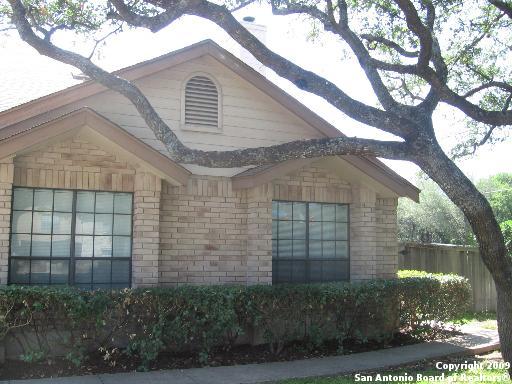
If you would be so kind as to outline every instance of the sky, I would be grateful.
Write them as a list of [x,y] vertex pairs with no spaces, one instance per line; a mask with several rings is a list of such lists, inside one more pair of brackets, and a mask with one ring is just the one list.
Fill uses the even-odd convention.
[[[290,60],[329,79],[354,98],[372,104],[376,101],[368,82],[356,61],[346,55],[333,35],[326,33],[321,38],[314,41],[308,38],[311,27],[307,21],[294,17],[273,16],[267,7],[256,4],[235,13],[236,17],[241,20],[244,16],[254,16],[257,24],[266,26],[265,41],[269,48]],[[110,38],[107,43],[94,57],[94,61],[108,70],[117,69],[156,57],[205,39],[211,39],[259,70],[261,66],[253,57],[239,46],[220,28],[208,21],[188,15],[156,34],[143,30],[131,30]],[[15,34],[0,36],[0,110],[11,105],[20,94],[27,95],[29,100],[77,83],[70,74],[79,74],[78,70],[44,57],[21,41]],[[339,129],[348,136],[382,139],[391,139],[391,135],[359,123],[347,117],[319,97],[299,90],[288,81],[281,78],[266,68],[264,73],[268,78]],[[512,151],[512,141],[485,147],[478,151],[476,156],[457,162],[463,171],[474,180],[500,172],[512,172],[512,163],[506,160]],[[464,127],[461,114],[452,108],[443,105],[434,115],[434,122],[438,139],[445,150],[449,150],[463,133]],[[78,41],[64,32],[54,37],[58,45],[86,54],[90,51],[90,43]],[[420,168],[409,162],[384,160],[388,165],[413,183]]]

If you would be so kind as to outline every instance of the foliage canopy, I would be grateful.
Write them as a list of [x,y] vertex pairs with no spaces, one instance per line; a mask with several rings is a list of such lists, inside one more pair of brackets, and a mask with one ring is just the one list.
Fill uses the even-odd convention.
[[[400,199],[398,207],[398,236],[400,241],[407,241],[427,243],[439,243],[465,245],[477,245],[475,237],[461,210],[453,203],[449,199],[435,183],[428,179],[421,178],[417,181],[421,191],[419,205],[405,199]],[[485,179],[481,179],[476,183],[478,188],[488,199],[490,203],[498,221],[502,223],[512,220],[512,174],[500,173]]]

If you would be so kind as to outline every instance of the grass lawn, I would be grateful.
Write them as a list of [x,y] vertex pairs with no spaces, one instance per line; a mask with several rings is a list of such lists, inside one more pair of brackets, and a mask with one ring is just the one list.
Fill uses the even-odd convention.
[[453,320],[453,324],[459,325],[463,325],[467,324],[472,325],[477,325],[485,329],[497,330],[496,313],[494,312],[469,312],[458,318]]
[[[456,364],[465,362],[470,363],[474,362],[479,364],[481,368],[475,369],[462,369],[450,371],[447,369],[436,369],[436,362],[430,362],[404,367],[394,370],[383,372],[362,373],[361,377],[371,377],[374,381],[365,381],[361,380],[357,381],[354,374],[350,375],[326,378],[318,378],[287,380],[279,382],[275,384],[346,384],[370,382],[391,383],[473,383],[512,383],[508,377],[506,368],[491,368],[492,364],[499,365],[504,363],[499,352],[495,352],[487,355],[473,357],[455,358],[444,359],[442,363],[449,363]],[[433,377],[441,377],[443,373],[445,378],[434,382],[431,378],[418,379],[418,375]],[[386,380],[383,375],[402,376],[406,379],[395,378],[397,379]],[[376,380],[379,373],[381,376],[381,380]]]

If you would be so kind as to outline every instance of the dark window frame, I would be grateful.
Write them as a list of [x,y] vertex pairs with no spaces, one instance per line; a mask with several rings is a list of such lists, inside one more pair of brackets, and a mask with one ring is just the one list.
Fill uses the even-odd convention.
[[[89,289],[93,289],[95,284],[110,288],[114,285],[124,285],[131,287],[132,279],[133,240],[134,210],[134,192],[81,189],[51,188],[45,187],[13,186],[11,197],[11,209],[9,233],[8,276],[8,285],[51,286],[81,286],[90,285]],[[97,214],[96,209],[97,193],[128,194],[131,196],[131,214],[115,213],[115,199],[112,206],[112,211],[105,214],[112,214],[112,233],[109,235],[99,235],[95,234],[96,217],[94,218],[93,227],[93,233],[85,235],[93,237],[93,256],[89,257],[75,256],[76,222],[77,214],[82,213]],[[71,213],[70,249],[70,256],[53,256],[52,253],[54,229],[53,213]],[[111,257],[94,257],[94,241],[96,236],[108,236],[112,238],[112,246],[115,237],[126,237],[130,239],[130,254],[128,257],[124,256],[113,256],[113,248]],[[12,260],[24,260],[29,261],[29,266],[28,283],[24,283],[12,282],[12,278],[11,274],[12,270],[11,263]],[[32,283],[32,261],[49,261],[50,266],[48,283]],[[13,233],[13,224],[14,212],[24,212],[31,212],[32,217],[30,233]],[[30,247],[29,256],[12,256],[12,237],[19,234],[26,235],[30,235]],[[33,232],[34,220],[34,212],[49,212],[52,216],[52,223],[50,233],[37,233]],[[31,210],[16,210],[14,207],[14,193],[16,189],[28,189],[32,190],[32,205]],[[50,256],[32,256],[33,238],[34,235],[50,235]],[[108,283],[94,283],[94,260],[110,260],[110,279]],[[68,261],[68,278],[67,283],[60,283],[52,284],[52,276],[51,271],[52,265],[52,261]],[[112,282],[112,266],[114,261],[128,261],[129,274],[127,284],[115,283]],[[76,260],[81,260],[85,261],[90,260],[92,264],[90,283],[76,283],[75,278]],[[52,207],[51,211],[35,209],[35,190],[48,190],[53,192]],[[71,211],[55,211],[55,191],[66,191],[72,193],[72,206]],[[94,193],[94,212],[77,212],[77,197],[79,192],[85,192]],[[114,235],[114,223],[115,215],[122,215],[130,217],[130,235]],[[84,236],[82,233],[77,236]]]
[[[346,203],[334,203],[310,201],[288,200],[272,200],[272,203],[288,203],[292,204],[292,219],[288,220],[279,219],[279,212],[275,219],[273,212],[274,208],[272,206],[272,234],[271,238],[272,244],[272,284],[279,284],[288,283],[288,281],[281,281],[277,280],[278,275],[277,270],[280,261],[289,262],[300,262],[305,264],[305,276],[304,283],[313,283],[333,281],[350,281],[350,263],[351,259],[350,244],[350,205]],[[330,258],[310,258],[310,226],[312,222],[322,223],[327,222],[331,222],[335,223],[335,231],[334,240],[323,240],[323,227],[321,231],[321,238],[322,248],[325,241],[342,242],[346,242],[347,250],[347,254],[346,258],[338,258],[334,257]],[[279,237],[279,222],[288,221],[292,222],[299,221],[305,221],[306,225],[305,242],[305,257],[294,257],[293,252],[294,231],[292,223],[292,237],[289,239],[283,239]],[[332,262],[342,262],[346,264],[346,278],[341,280],[326,280],[319,281],[311,279],[311,264],[317,262],[323,261]],[[332,205],[336,211],[336,206],[342,206],[346,208],[346,221],[338,221],[335,215],[334,221],[326,220],[320,220],[310,221],[310,206],[311,204]],[[287,240],[292,242],[292,253],[291,257],[279,257],[279,241]],[[304,204],[306,210],[304,220],[295,220],[293,203]],[[336,240],[336,223],[346,223],[347,227],[346,240]],[[274,241],[278,242],[277,251],[277,256],[274,252]],[[274,222],[277,222],[277,233],[274,233]],[[336,248],[334,254],[336,255]]]

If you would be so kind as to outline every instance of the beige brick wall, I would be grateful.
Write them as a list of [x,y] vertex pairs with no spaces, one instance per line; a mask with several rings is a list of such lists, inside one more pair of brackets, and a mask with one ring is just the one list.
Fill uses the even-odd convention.
[[14,185],[19,186],[76,189],[83,189],[113,191],[133,191],[134,183],[135,168],[106,150],[76,136],[57,143],[43,147],[26,154],[16,156],[14,160]]
[[350,206],[350,254],[351,264],[350,274],[353,281],[374,279],[376,277],[377,247],[376,226],[377,222],[375,204],[376,200],[376,196],[374,192],[365,188],[357,187],[352,187],[352,203]]
[[268,284],[272,282],[272,200],[292,200],[350,204],[350,238],[351,280],[360,280],[394,276],[397,268],[396,219],[396,199],[381,199],[371,190],[349,184],[334,174],[319,167],[310,166],[249,190],[233,190],[230,178],[207,176],[191,176],[186,186],[177,187],[138,167],[135,161],[131,164],[97,145],[75,136],[19,156],[0,164],[0,284],[7,282],[7,265],[12,185],[20,186],[122,191],[134,193],[132,286],[172,286],[180,284],[224,284],[249,283]]
[[396,198],[389,198],[385,199],[379,198],[376,201],[376,218],[377,226],[376,230],[377,242],[377,247],[376,251],[377,257],[377,268],[376,273],[378,278],[389,278],[396,277],[396,273],[398,269],[398,250],[397,227],[397,204],[398,202]]
[[132,272],[132,286],[143,287],[157,286],[159,282],[160,233],[160,213],[161,187],[162,183],[160,178],[150,173],[136,172],[135,177],[133,224]]
[[272,206],[273,184],[265,184],[248,191],[247,222],[247,284],[272,284]]
[[193,176],[189,180],[188,185],[180,187],[172,187],[167,182],[163,184],[160,220],[160,240],[161,248],[160,271],[160,285],[200,284],[245,283],[247,273],[246,252],[247,244],[247,204],[245,191],[232,191],[230,179],[226,178]]
[[188,185],[183,187],[172,187],[165,183],[163,187],[160,220],[160,238],[161,250],[159,283],[163,285],[192,284],[216,284],[227,283],[268,284],[272,282],[272,200],[292,200],[350,204],[350,237],[351,277],[353,281],[393,276],[396,268],[396,252],[393,246],[393,235],[396,231],[396,199],[377,199],[375,192],[365,188],[352,186],[335,175],[319,167],[308,167],[292,174],[248,190],[233,191],[229,178],[198,176],[191,177]]
[[[11,179],[15,186],[130,192],[134,193],[132,264],[132,286],[153,286],[158,284],[159,252],[159,214],[161,187],[160,178],[143,170],[138,165],[135,157],[132,165],[108,150],[77,135],[36,149],[28,153],[16,156],[13,161]],[[10,217],[10,208],[11,184],[0,181],[0,224],[0,234],[1,239],[0,256],[0,283],[5,284],[7,280],[6,270],[8,250],[4,250],[4,243],[8,248],[8,237],[10,221],[5,218],[4,209]],[[0,178],[2,174],[4,164],[0,164]]]
[[8,267],[10,222],[12,195],[12,186],[14,174],[13,160],[11,157],[6,159],[0,160],[0,285],[5,285],[8,281]]
[[273,181],[273,192],[272,197],[276,200],[286,200],[307,201],[337,203],[351,203],[351,188],[349,184],[330,172],[318,167],[306,167],[288,176],[281,177]]

